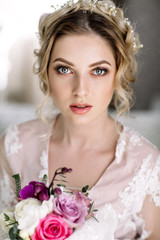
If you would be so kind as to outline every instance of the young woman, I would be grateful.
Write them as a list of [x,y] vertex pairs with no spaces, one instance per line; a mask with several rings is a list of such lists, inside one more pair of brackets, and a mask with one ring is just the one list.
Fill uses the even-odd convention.
[[103,210],[105,204],[110,203],[117,215],[118,223],[114,235],[114,239],[141,239],[156,240],[160,239],[160,230],[159,226],[160,218],[160,155],[157,149],[137,132],[121,124],[110,116],[108,112],[109,104],[113,98],[118,116],[130,109],[132,90],[130,85],[135,81],[136,62],[134,57],[141,45],[128,19],[124,18],[122,9],[116,8],[113,2],[105,0],[101,1],[79,0],[78,2],[70,1],[58,10],[50,14],[45,15],[40,19],[39,32],[41,43],[41,49],[35,52],[38,58],[38,66],[36,70],[40,77],[40,86],[45,95],[43,104],[39,108],[40,114],[44,105],[51,96],[58,111],[53,118],[47,119],[48,125],[40,119],[9,128],[1,140],[1,167],[0,171],[1,177],[1,192],[8,191],[1,195],[1,207],[7,207],[13,203],[14,195],[11,184],[10,176],[20,172],[23,185],[34,179],[41,180],[44,174],[48,174],[48,182],[51,181],[54,171],[60,167],[68,167],[73,169],[72,173],[67,175],[68,188],[79,189],[88,184],[90,186],[89,195],[94,200],[96,208]]

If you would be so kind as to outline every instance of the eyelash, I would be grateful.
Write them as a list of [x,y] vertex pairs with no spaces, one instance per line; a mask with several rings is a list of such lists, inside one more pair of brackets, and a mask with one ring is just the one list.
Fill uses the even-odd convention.
[[[55,69],[58,73],[63,75],[68,74],[70,74],[72,72],[69,68],[69,67],[64,65],[60,65],[55,68]],[[99,67],[95,68],[93,71],[92,69],[92,73],[97,70],[103,71],[105,73],[98,75],[100,74],[93,74],[91,75],[99,76],[103,76],[107,74],[109,72],[107,68],[104,68]],[[65,73],[61,72],[62,69],[66,69],[65,68],[71,71],[69,73]]]
[[[60,65],[56,67],[55,70],[60,74],[66,74],[68,73],[63,73],[59,70],[61,69],[65,69],[63,68],[69,69],[69,67],[68,66]],[[71,71],[71,70],[70,69],[70,71]]]
[[101,75],[97,74],[94,75],[99,76],[103,76],[107,74],[108,73],[108,69],[107,68],[103,68],[97,67],[97,68],[93,70],[93,72],[97,70],[98,70],[105,72]]

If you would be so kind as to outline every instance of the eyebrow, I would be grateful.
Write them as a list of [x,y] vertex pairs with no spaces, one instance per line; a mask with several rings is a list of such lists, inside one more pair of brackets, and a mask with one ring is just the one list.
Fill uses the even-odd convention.
[[[89,66],[89,67],[93,67],[97,65],[106,63],[107,64],[111,66],[112,66],[111,63],[105,60],[101,60],[101,61],[96,62],[90,65]],[[73,66],[75,65],[71,62],[69,62],[69,61],[62,58],[57,58],[52,62],[55,63],[56,61],[60,61],[72,66]]]

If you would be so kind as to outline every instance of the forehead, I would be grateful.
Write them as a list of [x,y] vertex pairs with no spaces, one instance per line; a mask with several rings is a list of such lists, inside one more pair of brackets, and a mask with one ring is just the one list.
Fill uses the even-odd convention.
[[79,35],[65,35],[56,40],[56,41],[53,47],[51,56],[52,60],[54,58],[61,57],[66,58],[71,61],[76,62],[77,62],[79,58],[82,61],[88,62],[86,61],[93,62],[99,60],[105,59],[109,59],[112,63],[112,65],[115,61],[113,51],[110,45],[100,36],[93,33],[89,34]]

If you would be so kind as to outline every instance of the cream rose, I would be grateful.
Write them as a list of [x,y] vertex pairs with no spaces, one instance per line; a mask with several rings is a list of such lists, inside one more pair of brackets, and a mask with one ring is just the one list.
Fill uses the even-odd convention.
[[51,198],[47,201],[43,201],[42,203],[38,200],[33,198],[29,198],[25,200],[23,200],[16,205],[14,213],[15,215],[15,219],[17,220],[18,224],[18,229],[23,231],[21,232],[23,235],[24,233],[26,238],[34,233],[35,229],[38,225],[39,224],[39,220],[47,216],[47,214],[51,213],[53,210],[53,196],[51,196]]

